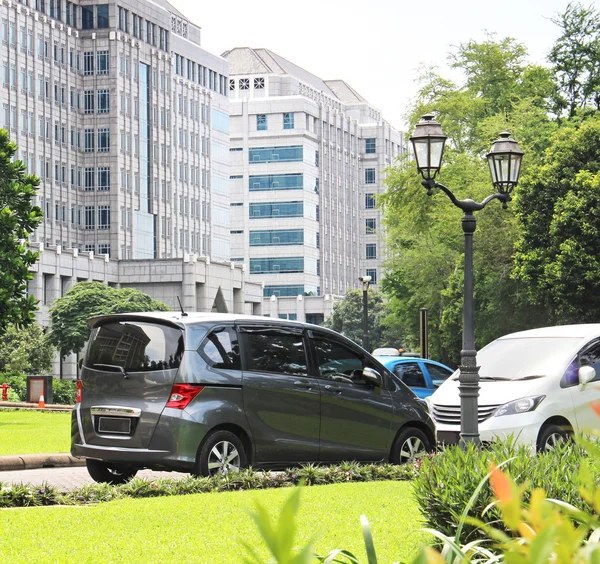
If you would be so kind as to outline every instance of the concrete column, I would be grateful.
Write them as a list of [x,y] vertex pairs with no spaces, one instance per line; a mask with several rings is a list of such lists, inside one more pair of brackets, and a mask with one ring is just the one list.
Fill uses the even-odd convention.
[[[182,304],[185,312],[196,311],[197,303],[196,272],[196,261],[188,255],[187,257],[184,257],[182,272]],[[188,258],[187,263],[185,258]]]
[[278,318],[279,310],[278,298],[274,295],[272,295],[269,300],[270,306],[270,317],[275,319]]
[[244,314],[244,295],[243,288],[239,289],[233,288],[233,312],[239,314]]
[[306,320],[305,305],[304,296],[300,294],[297,297],[297,307],[296,312],[297,316],[297,320],[301,322],[305,322]]

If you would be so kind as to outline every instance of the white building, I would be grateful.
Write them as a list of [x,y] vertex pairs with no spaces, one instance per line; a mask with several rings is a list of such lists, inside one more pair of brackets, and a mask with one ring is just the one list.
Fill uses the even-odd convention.
[[267,49],[236,48],[222,54],[229,64],[229,91],[231,135],[231,258],[248,265],[250,279],[263,283],[264,311],[276,316],[318,322],[330,314],[334,296],[343,295],[348,288],[359,286],[359,275],[370,275],[375,286],[382,276],[381,263],[386,251],[382,247],[380,212],[375,206],[375,195],[383,191],[384,170],[405,150],[400,133],[384,120],[379,112],[342,80],[324,81]]

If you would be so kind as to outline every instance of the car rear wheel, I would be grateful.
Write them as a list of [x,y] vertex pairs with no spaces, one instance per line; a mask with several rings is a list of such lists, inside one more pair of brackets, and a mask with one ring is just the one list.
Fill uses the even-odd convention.
[[552,424],[545,427],[540,433],[538,440],[538,451],[541,452],[552,451],[559,445],[571,439],[572,431],[569,427],[556,425]]
[[201,449],[198,460],[198,473],[202,476],[210,476],[235,472],[247,467],[248,461],[246,450],[242,442],[238,436],[229,431],[216,431],[207,438]]
[[399,464],[412,463],[426,455],[431,449],[431,445],[425,433],[418,429],[413,427],[408,427],[399,434],[394,443],[390,459],[392,463]]
[[137,474],[137,469],[130,466],[124,465],[107,463],[102,461],[91,459],[86,459],[86,464],[88,472],[94,481],[101,483],[106,483],[114,485],[123,484],[131,480]]

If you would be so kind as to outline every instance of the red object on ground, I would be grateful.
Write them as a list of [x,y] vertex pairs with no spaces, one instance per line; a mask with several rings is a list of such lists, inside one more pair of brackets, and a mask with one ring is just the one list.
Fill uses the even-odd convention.
[[10,388],[10,386],[6,383],[2,383],[4,384],[0,385],[0,388],[2,388],[2,401],[8,401],[8,391]]

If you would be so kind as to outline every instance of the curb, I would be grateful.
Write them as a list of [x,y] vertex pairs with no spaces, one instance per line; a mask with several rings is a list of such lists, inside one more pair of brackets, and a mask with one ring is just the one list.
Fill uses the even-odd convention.
[[0,456],[0,472],[5,471],[12,471],[36,469],[43,468],[66,467],[74,467],[85,466],[85,459],[75,457],[68,453],[49,453],[47,454],[40,454],[18,455]]
[[42,411],[61,412],[71,412],[74,406],[51,404],[46,405],[45,407],[40,409],[37,404],[33,403],[21,402],[6,402],[0,401],[0,409],[32,410]]

